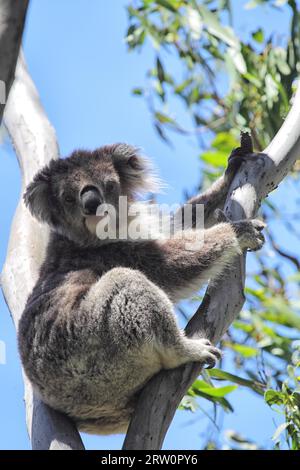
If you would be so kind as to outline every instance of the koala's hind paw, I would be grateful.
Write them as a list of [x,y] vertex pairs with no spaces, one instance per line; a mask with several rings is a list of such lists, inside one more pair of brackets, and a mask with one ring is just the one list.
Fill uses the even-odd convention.
[[264,234],[263,236],[262,231],[267,225],[262,221],[258,219],[254,219],[250,220],[244,220],[232,223],[237,234],[238,240],[240,245],[242,249],[247,249],[250,251],[256,251],[262,248],[265,241]]
[[209,340],[204,338],[198,339],[187,339],[189,352],[190,354],[191,360],[196,362],[200,362],[207,366],[207,368],[213,368],[216,364],[216,362],[222,357],[222,352],[212,344]]

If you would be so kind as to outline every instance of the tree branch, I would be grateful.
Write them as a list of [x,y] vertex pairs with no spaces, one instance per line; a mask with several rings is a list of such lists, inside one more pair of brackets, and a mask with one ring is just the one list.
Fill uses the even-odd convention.
[[1,123],[6,101],[12,84],[14,79],[14,74],[18,55],[22,37],[28,4],[28,0],[0,0],[0,123]]
[[[265,156],[243,163],[231,186],[225,205],[225,213],[231,219],[251,218],[255,216],[262,200],[283,180],[300,154],[300,87],[299,85],[292,108],[281,128],[265,151]],[[166,433],[183,396],[201,371],[201,365],[193,363],[174,370],[161,372],[151,379],[141,393],[125,439],[123,449],[137,449],[156,450],[161,448]],[[186,331],[189,336],[196,336],[201,332],[206,332],[208,338],[217,343],[240,312],[244,302],[245,265],[246,255],[238,258],[230,270],[217,284],[208,286],[203,302],[187,326]]]
[[[37,91],[28,73],[21,54],[17,65],[15,78],[4,113],[4,123],[9,133],[17,155],[22,175],[22,195],[25,187],[32,179],[35,173],[53,158],[58,158],[59,153],[54,130],[50,124],[41,105]],[[24,308],[28,296],[37,280],[39,268],[43,259],[48,239],[48,228],[40,224],[33,218],[25,207],[21,196],[12,225],[7,255],[1,278],[3,292],[17,330],[20,317]],[[26,415],[27,426],[33,449],[84,449],[79,433],[73,423],[65,416],[51,409],[36,397],[26,376],[24,375]]]
[[273,249],[277,253],[282,257],[286,259],[292,263],[299,272],[300,270],[300,262],[297,257],[290,254],[286,252],[278,245],[274,239],[274,238],[270,232],[269,230],[268,233],[268,237],[270,242]]

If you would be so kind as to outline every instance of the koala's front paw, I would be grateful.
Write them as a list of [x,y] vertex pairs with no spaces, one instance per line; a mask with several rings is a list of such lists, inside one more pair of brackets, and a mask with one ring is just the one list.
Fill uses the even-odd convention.
[[224,174],[225,179],[230,183],[233,178],[239,169],[242,163],[249,160],[253,162],[261,158],[265,158],[265,155],[262,153],[257,153],[253,152],[253,148],[251,138],[248,133],[243,133],[241,139],[241,146],[233,150],[230,155],[228,159],[227,167]]
[[251,220],[243,220],[233,223],[234,229],[237,235],[238,241],[242,250],[247,249],[251,251],[255,251],[259,250],[263,245],[265,240],[262,230],[267,226],[264,222],[258,219],[253,219]]
[[193,341],[197,341],[198,345],[198,356],[197,361],[198,361],[208,366],[207,367],[207,368],[211,368],[215,367],[217,361],[221,358],[222,354],[221,350],[220,350],[213,345],[212,344],[208,339],[202,338],[201,339],[195,340]]
[[246,161],[249,156],[244,155],[240,152],[236,151],[239,149],[235,149],[228,158],[227,167],[224,174],[225,179],[229,182],[231,182],[231,181],[239,169],[241,165],[244,161]]

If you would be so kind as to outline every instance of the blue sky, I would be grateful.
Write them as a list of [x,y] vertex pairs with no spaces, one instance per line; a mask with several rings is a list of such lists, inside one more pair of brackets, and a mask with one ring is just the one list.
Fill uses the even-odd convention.
[[[128,54],[123,40],[126,24],[126,13],[124,7],[128,2],[121,0],[108,1],[99,0],[31,0],[24,39],[25,56],[30,70],[50,120],[55,127],[62,156],[68,155],[75,147],[93,148],[103,144],[124,141],[140,146],[154,161],[162,177],[168,184],[168,192],[160,198],[162,202],[182,202],[184,189],[191,191],[198,185],[201,176],[200,165],[196,158],[199,150],[193,138],[172,137],[174,148],[170,149],[159,140],[153,129],[145,103],[129,94],[132,87],[143,84],[145,71],[153,61],[151,48],[145,48],[141,54]],[[6,306],[0,293],[0,339],[6,343],[6,365],[0,364],[0,449],[30,449],[26,430],[21,373],[16,346],[15,332]],[[232,393],[232,400],[235,404],[235,414],[224,417],[224,429],[234,428],[243,434],[260,442],[265,448],[275,428],[274,421],[279,419],[259,400],[247,391],[242,389]],[[0,196],[0,267],[4,261],[11,222],[19,195],[20,181],[18,166],[13,151],[6,141],[1,147],[0,170],[1,177]],[[206,428],[207,420],[203,417],[179,411],[166,438],[165,449],[198,449],[201,445],[201,437]],[[241,6],[245,2],[234,0],[236,32],[243,36],[256,25],[265,23],[270,30],[286,31],[288,18],[280,12],[267,9],[244,11]],[[121,447],[124,436],[112,436],[104,437],[83,435],[87,449],[116,449]]]

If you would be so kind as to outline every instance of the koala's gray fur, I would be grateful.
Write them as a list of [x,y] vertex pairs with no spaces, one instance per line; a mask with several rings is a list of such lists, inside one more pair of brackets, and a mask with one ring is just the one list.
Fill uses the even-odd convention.
[[[221,353],[204,338],[190,339],[177,327],[173,305],[179,300],[189,296],[200,288],[202,283],[221,274],[227,264],[244,249],[257,249],[263,244],[262,223],[258,221],[223,222],[205,229],[203,246],[196,251],[188,251],[185,246],[186,240],[175,236],[165,240],[102,242],[87,227],[88,216],[82,210],[82,188],[96,187],[104,201],[116,205],[119,195],[127,195],[132,202],[138,192],[152,191],[157,183],[148,164],[133,147],[121,143],[101,148],[93,152],[76,151],[69,158],[52,162],[38,173],[25,192],[24,199],[33,215],[50,226],[51,232],[46,258],[41,268],[39,279],[29,298],[19,326],[19,348],[25,371],[42,400],[54,408],[66,413],[75,420],[79,430],[99,434],[125,432],[133,410],[137,394],[146,382],[161,369],[173,368],[191,361],[198,361],[213,366]],[[191,200],[192,204],[204,203],[206,220],[224,199],[237,166],[236,159],[231,159],[225,174],[205,193]],[[195,239],[196,231],[192,229],[186,234],[190,240]]]

